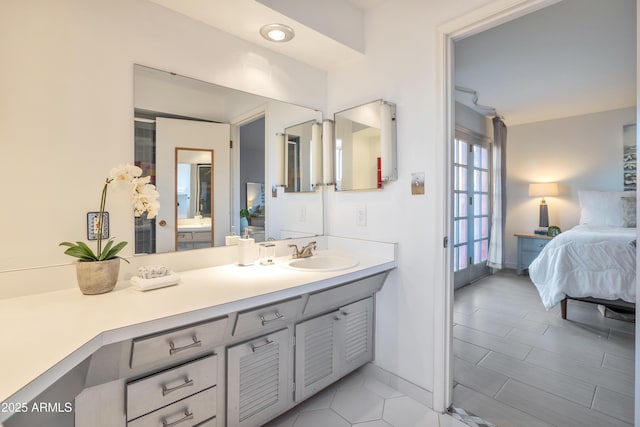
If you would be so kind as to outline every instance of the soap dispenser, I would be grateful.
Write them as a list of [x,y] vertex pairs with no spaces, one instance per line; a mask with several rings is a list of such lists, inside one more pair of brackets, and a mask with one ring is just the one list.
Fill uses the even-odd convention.
[[249,230],[245,228],[243,238],[240,238],[238,242],[238,265],[243,266],[253,265],[256,259],[256,254],[255,239],[249,237]]
[[234,245],[238,245],[240,237],[240,236],[235,234],[235,227],[233,224],[231,227],[231,231],[229,236],[225,236],[225,245],[228,246]]

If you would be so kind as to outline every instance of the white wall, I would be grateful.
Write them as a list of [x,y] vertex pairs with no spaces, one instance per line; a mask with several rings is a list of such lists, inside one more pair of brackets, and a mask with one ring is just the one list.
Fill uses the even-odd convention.
[[559,196],[547,198],[550,225],[558,225],[563,231],[578,224],[580,213],[577,190],[623,190],[622,154],[623,146],[623,126],[635,122],[636,108],[629,108],[586,115],[508,127],[507,150],[507,215],[505,231],[506,248],[505,263],[508,268],[515,268],[517,263],[517,241],[513,234],[517,232],[533,232],[538,226],[540,198],[528,197],[528,184],[532,182],[559,182]]
[[[138,63],[292,103],[325,109],[327,73],[240,40],[144,0],[5,0],[0,3],[0,53],[3,65],[0,69],[0,142],[2,146],[0,177],[4,202],[0,214],[0,270],[73,262],[57,245],[62,241],[85,240],[86,212],[97,210],[101,186],[110,169],[120,164],[133,162],[133,64]],[[110,212],[112,236],[131,242],[123,254],[133,253],[133,225],[128,199],[109,196],[107,208]],[[16,283],[6,283],[0,273],[0,296],[5,285],[17,287]]]
[[[442,276],[444,224],[443,211],[445,166],[442,161],[444,147],[437,135],[436,117],[437,27],[441,24],[489,2],[482,0],[436,0],[432,1],[395,0],[382,3],[365,16],[366,56],[329,72],[329,112],[333,113],[380,98],[397,103],[398,181],[389,183],[382,191],[328,193],[330,235],[394,242],[399,242],[399,268],[391,273],[377,300],[376,349],[376,365],[428,390],[433,388],[434,340],[433,300],[436,287],[445,283]],[[425,196],[411,196],[411,176],[413,172],[425,172]],[[367,226],[357,226],[356,209],[366,207]]]

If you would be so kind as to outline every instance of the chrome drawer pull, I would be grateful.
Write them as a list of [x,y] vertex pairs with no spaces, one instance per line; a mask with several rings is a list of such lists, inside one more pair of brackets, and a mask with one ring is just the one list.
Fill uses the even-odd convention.
[[186,378],[184,383],[175,387],[171,388],[167,388],[165,384],[162,388],[162,395],[165,396],[168,394],[183,388],[186,387],[192,386],[195,384],[194,383],[193,379],[190,379]]
[[267,338],[265,339],[265,343],[257,345],[253,344],[251,344],[252,353],[253,352],[254,352],[260,348],[261,348],[273,343],[273,341],[272,341]]
[[202,342],[194,335],[192,338],[193,342],[194,343],[190,344],[180,347],[175,347],[174,343],[171,340],[170,345],[170,352],[169,350],[170,355],[172,355],[181,351],[202,346]]
[[177,425],[185,421],[191,420],[194,418],[193,413],[189,413],[188,409],[183,413],[186,413],[184,417],[176,421],[171,423],[167,423],[167,422],[168,421],[164,420],[162,426],[165,427],[172,427]]
[[275,314],[275,317],[273,319],[269,319],[267,320],[262,314],[260,317],[261,323],[262,321],[262,326],[264,326],[274,321],[280,320],[284,319],[285,316],[276,311],[274,314]]

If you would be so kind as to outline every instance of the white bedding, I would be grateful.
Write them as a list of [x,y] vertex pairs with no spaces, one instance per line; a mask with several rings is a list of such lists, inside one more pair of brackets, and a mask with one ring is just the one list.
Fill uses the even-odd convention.
[[635,247],[630,243],[636,239],[636,228],[578,225],[551,240],[529,267],[529,276],[537,288],[545,308],[550,309],[562,300],[568,295],[575,298],[590,297],[612,300],[621,299],[628,302],[635,302],[636,295],[635,288],[636,279],[635,266]]

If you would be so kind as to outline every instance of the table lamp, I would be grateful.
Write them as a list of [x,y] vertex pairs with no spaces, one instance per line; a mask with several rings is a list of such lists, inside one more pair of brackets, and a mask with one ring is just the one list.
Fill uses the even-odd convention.
[[549,227],[548,207],[544,198],[544,197],[549,196],[558,196],[558,184],[554,182],[549,182],[545,183],[529,183],[529,197],[542,197],[539,212],[539,227]]

